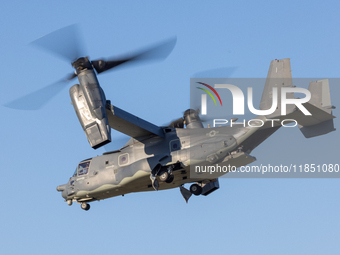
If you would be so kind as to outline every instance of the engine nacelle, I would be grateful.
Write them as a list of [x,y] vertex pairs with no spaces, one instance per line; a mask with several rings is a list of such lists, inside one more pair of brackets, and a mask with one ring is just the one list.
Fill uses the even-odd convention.
[[85,94],[83,90],[83,86],[76,84],[70,88],[69,92],[73,106],[78,117],[80,123],[83,129],[92,148],[96,149],[110,142],[111,142],[111,127],[109,126],[106,112],[104,103],[106,102],[105,96],[98,84],[87,84],[84,86]]
[[204,127],[199,116],[199,111],[196,110],[196,111],[192,109],[189,109],[185,111],[184,114],[183,118],[184,118],[186,126],[186,128],[192,129],[193,128],[204,128]]

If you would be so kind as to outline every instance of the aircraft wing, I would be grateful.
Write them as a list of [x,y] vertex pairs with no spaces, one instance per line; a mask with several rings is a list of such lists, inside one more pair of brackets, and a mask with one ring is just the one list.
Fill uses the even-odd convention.
[[164,138],[164,133],[162,128],[144,120],[125,111],[117,107],[107,103],[106,107],[106,111],[108,119],[109,124],[111,128],[116,130],[129,136],[135,138],[150,135],[156,135]]

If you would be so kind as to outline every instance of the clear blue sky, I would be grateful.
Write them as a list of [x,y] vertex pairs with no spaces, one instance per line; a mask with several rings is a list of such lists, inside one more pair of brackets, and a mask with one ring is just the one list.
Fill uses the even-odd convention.
[[[56,186],[67,182],[80,160],[104,153],[103,148],[96,151],[90,148],[70,103],[67,87],[43,109],[35,112],[13,110],[0,106],[1,121],[1,167],[0,254],[9,254],[193,254],[338,254],[340,230],[340,179],[221,179],[219,190],[206,197],[193,197],[186,205],[178,189],[168,191],[132,194],[93,203],[90,211],[85,212],[76,204],[69,207],[56,190]],[[339,1],[147,1],[3,1],[0,8],[1,54],[1,82],[0,105],[54,82],[73,71],[71,66],[59,58],[32,47],[28,43],[52,31],[78,22],[83,35],[88,55],[94,58],[116,55],[149,45],[175,35],[178,39],[175,49],[165,61],[106,73],[99,76],[99,80],[112,104],[159,125],[180,117],[189,106],[189,82],[195,73],[216,68],[236,67],[231,77],[266,77],[271,59],[291,58],[293,77],[339,77],[340,41]],[[280,130],[251,154],[261,163],[339,163],[339,131],[312,139],[305,139],[297,129]],[[340,107],[340,87],[331,87],[333,105]],[[114,133],[113,138],[119,140],[114,147],[120,148],[122,135]]]

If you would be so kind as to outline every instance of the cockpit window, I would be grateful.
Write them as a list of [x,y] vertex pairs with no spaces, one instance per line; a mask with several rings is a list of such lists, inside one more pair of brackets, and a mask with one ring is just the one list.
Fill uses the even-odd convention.
[[73,177],[77,176],[77,167],[74,172]]
[[78,176],[84,175],[88,173],[89,167],[91,161],[84,161],[86,162],[81,162],[78,166]]

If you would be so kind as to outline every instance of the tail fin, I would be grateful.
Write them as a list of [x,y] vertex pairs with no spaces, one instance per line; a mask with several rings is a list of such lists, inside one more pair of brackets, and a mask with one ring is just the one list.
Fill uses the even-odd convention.
[[[299,125],[299,129],[307,139],[308,138],[326,134],[335,130],[333,120],[332,109],[336,109],[331,104],[329,85],[328,79],[310,82],[309,89],[311,93],[311,98],[309,102],[302,104],[312,115],[306,115],[303,113],[293,105],[287,105],[286,111],[288,114],[284,116],[281,115],[281,99],[279,95],[278,99],[278,104],[275,112],[269,116],[270,118],[287,119],[294,119]],[[260,104],[260,110],[266,110],[271,108],[273,100],[273,94],[272,96],[273,87],[277,87],[278,91],[280,91],[282,87],[293,87],[291,71],[290,60],[288,57],[287,59],[275,60],[271,61],[266,81]],[[294,93],[286,93],[286,99],[294,99]]]
[[303,105],[311,112],[312,116],[304,118],[300,120],[298,118],[299,128],[300,130],[306,138],[313,137],[329,133],[330,132],[335,131],[334,125],[333,118],[335,118],[332,114],[332,109],[335,109],[335,107],[331,105],[330,91],[329,86],[329,82],[330,81],[327,79],[316,81],[313,82],[311,81],[308,89],[311,93],[311,98],[309,102]]
[[315,81],[311,81],[308,89],[311,93],[311,98],[309,102],[314,105],[330,114],[331,114],[332,110],[330,94],[329,84],[329,80],[328,79],[324,79],[324,80]]
[[[272,97],[272,93],[273,87],[277,87],[278,91],[280,91],[282,87],[293,87],[292,80],[290,60],[291,59],[287,58],[286,59],[276,60],[271,61],[266,81],[265,85],[260,104],[260,110],[266,110],[271,108],[273,100]],[[278,101],[277,113],[281,108],[281,100],[279,96]],[[294,98],[294,93],[287,93],[287,98]],[[280,114],[275,114],[278,115]]]

